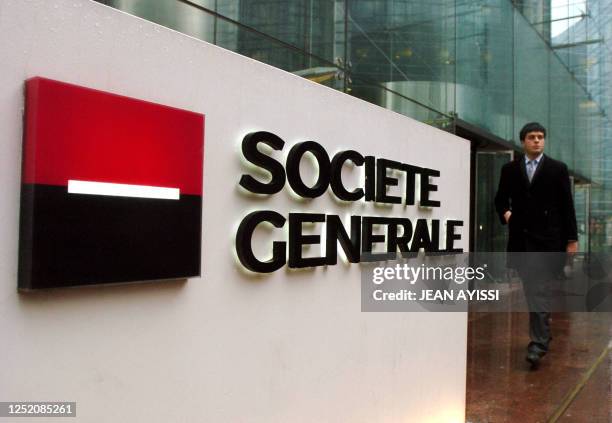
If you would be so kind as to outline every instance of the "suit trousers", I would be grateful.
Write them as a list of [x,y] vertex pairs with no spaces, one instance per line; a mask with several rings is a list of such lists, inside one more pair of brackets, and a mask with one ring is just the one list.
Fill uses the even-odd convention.
[[549,344],[552,338],[550,327],[550,323],[552,300],[555,286],[559,283],[556,280],[556,270],[558,266],[552,261],[557,258],[549,254],[525,253],[521,259],[518,268],[518,272],[523,284],[523,289],[529,312],[529,330],[531,342],[528,346],[528,350],[542,354],[547,352]]

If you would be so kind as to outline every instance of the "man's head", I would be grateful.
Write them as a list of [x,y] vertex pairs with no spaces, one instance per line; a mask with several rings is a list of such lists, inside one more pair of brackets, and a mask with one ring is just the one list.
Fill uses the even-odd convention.
[[540,155],[544,150],[546,130],[542,125],[537,122],[527,123],[520,131],[520,138],[525,154],[532,159]]

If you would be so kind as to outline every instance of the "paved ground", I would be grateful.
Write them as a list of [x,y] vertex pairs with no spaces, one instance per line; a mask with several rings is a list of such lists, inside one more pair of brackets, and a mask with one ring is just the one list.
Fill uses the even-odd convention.
[[491,423],[572,422],[605,423],[612,422],[612,352],[609,347],[612,336],[612,313],[553,313],[552,327],[553,335],[550,352],[544,357],[538,370],[533,371],[525,360],[526,346],[528,342],[528,313],[470,313],[469,323],[467,393],[467,421],[473,423]]

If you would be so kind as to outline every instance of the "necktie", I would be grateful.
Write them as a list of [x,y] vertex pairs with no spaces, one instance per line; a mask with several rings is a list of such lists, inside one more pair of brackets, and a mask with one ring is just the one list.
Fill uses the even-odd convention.
[[531,182],[535,171],[536,165],[536,161],[534,160],[529,160],[527,164],[527,173],[529,181],[530,182]]

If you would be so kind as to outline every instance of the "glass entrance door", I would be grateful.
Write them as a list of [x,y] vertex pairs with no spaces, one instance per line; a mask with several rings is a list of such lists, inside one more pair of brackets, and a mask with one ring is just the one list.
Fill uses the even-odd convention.
[[506,250],[507,238],[507,232],[506,227],[502,226],[495,211],[494,200],[500,177],[502,165],[512,160],[512,151],[476,151],[475,194],[475,204],[474,211],[475,215],[473,231],[474,247],[474,252],[501,252]]

